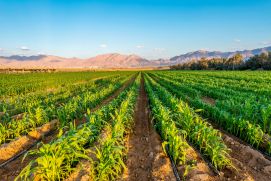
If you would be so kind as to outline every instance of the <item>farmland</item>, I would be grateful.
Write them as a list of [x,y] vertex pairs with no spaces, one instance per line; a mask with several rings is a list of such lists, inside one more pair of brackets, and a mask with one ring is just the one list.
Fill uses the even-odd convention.
[[100,72],[64,72],[12,74],[0,74],[0,180],[142,180],[249,180],[271,180],[271,72],[261,71],[117,71]]

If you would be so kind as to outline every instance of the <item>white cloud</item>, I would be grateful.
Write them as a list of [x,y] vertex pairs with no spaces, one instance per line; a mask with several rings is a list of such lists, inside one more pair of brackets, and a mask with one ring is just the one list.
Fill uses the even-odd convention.
[[242,41],[239,39],[234,39],[234,42],[239,43]]
[[3,51],[2,47],[1,49],[0,47],[0,51]]
[[107,44],[100,44],[99,47],[102,48],[107,48]]
[[154,48],[154,51],[158,52],[162,52],[165,51],[165,48]]
[[142,45],[138,45],[137,44],[136,48],[140,49],[145,47]]
[[211,49],[209,48],[202,48],[198,50],[202,51],[209,51]]
[[30,49],[29,48],[25,46],[21,46],[20,49],[23,51],[29,51]]
[[271,41],[263,41],[259,44],[266,45],[270,45],[271,43]]

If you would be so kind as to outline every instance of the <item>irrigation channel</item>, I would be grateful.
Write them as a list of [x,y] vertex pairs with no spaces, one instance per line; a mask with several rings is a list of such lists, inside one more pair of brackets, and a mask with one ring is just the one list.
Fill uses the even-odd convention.
[[150,113],[149,105],[148,101],[147,94],[144,88],[144,81],[142,77],[141,81],[140,92],[137,102],[134,118],[134,126],[133,131],[129,137],[127,142],[128,152],[126,163],[127,163],[127,168],[124,173],[122,180],[127,181],[129,180],[134,181],[140,180],[144,181],[151,180],[176,180],[172,170],[170,161],[163,151],[160,137],[155,130],[154,130]]

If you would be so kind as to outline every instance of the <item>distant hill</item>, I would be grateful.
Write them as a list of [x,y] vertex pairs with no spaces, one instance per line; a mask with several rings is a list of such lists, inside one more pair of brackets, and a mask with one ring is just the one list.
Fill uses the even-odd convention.
[[215,58],[227,58],[231,57],[236,54],[239,53],[246,59],[255,55],[265,52],[271,51],[271,45],[270,47],[260,48],[251,50],[247,50],[230,52],[211,51],[206,51],[202,50],[191,52],[177,56],[170,58],[170,61],[172,65],[181,63],[188,62],[192,60],[198,60],[204,57],[204,58],[208,59]]
[[167,59],[148,60],[139,56],[135,55],[124,55],[116,53],[106,54],[100,55],[93,57],[85,59],[73,58],[66,58],[57,56],[47,55],[43,55],[23,56],[19,55],[5,56],[0,56],[0,67],[3,68],[136,68],[149,67],[168,66],[191,61],[192,60],[198,60],[204,57],[207,59],[216,58],[228,58],[238,53],[242,54],[245,59],[250,57],[264,52],[271,51],[271,45],[270,47],[260,48],[252,50],[247,50],[231,52],[209,51],[205,51],[201,50],[188,53],[177,56]]
[[84,60],[84,65],[88,67],[88,66],[107,67],[113,67],[111,68],[118,67],[140,67],[153,66],[152,62],[151,62],[148,60],[143,58],[136,55],[123,55],[116,53],[112,53],[114,54],[109,54],[99,55],[95,57]]
[[136,55],[123,55],[115,53],[110,54],[106,54],[86,59],[70,58],[66,58],[55,56],[48,55],[28,56],[23,56],[15,55],[7,57],[0,57],[0,67],[17,68],[73,68],[128,68],[139,67],[156,66],[156,63],[150,61],[140,57]]

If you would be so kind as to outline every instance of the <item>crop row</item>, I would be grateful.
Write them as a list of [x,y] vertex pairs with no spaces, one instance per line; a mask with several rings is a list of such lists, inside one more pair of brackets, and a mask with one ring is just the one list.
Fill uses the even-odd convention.
[[[49,89],[55,89],[67,86],[67,85],[74,84],[74,82],[86,81],[87,82],[92,79],[107,76],[109,72],[59,72],[55,73],[37,73],[15,74],[0,74],[0,98],[5,99],[9,97],[13,97],[17,95],[21,96],[30,93],[38,91],[45,91]],[[111,75],[115,75],[120,74],[117,72],[112,72]]]
[[[60,180],[68,177],[70,173],[74,170],[75,165],[82,159],[90,160],[87,154],[87,148],[93,145],[94,142],[97,138],[103,128],[110,120],[115,118],[118,119],[122,118],[124,120],[128,119],[131,114],[131,109],[130,107],[132,104],[131,100],[133,100],[138,88],[138,77],[137,80],[130,86],[120,93],[120,95],[108,104],[99,109],[93,113],[89,112],[86,117],[87,121],[86,123],[81,125],[78,128],[74,127],[64,134],[60,134],[58,139],[48,144],[43,145],[42,147],[37,150],[31,152],[28,154],[37,156],[39,157],[28,164],[21,173],[17,179],[27,180],[32,177],[38,180]],[[125,113],[125,117],[118,117],[123,115]],[[126,112],[119,112],[124,111]]]
[[130,131],[133,122],[133,114],[135,106],[136,99],[138,95],[140,76],[136,81],[132,91],[128,92],[127,99],[122,102],[119,109],[115,111],[114,115],[112,117],[111,125],[107,131],[109,133],[105,139],[101,140],[99,145],[94,152],[95,157],[90,160],[91,165],[90,176],[90,180],[98,180],[100,181],[115,180],[120,177],[122,172],[125,167],[124,159],[128,150],[125,146],[125,136],[127,136]]
[[97,105],[104,99],[110,95],[116,90],[121,87],[126,80],[131,77],[126,77],[125,79],[121,79],[117,78],[116,80],[113,79],[110,83],[106,82],[102,87],[102,90],[99,86],[84,92],[80,96],[76,96],[71,99],[66,103],[58,107],[54,105],[50,105],[43,107],[37,107],[34,111],[30,111],[24,116],[22,120],[18,121],[14,120],[6,123],[0,123],[0,143],[2,144],[22,135],[27,134],[30,130],[46,123],[53,119],[58,119],[61,125],[63,126],[76,118],[82,118],[82,114],[86,112],[88,108],[89,109],[93,108]]
[[186,103],[181,100],[177,99],[169,92],[148,76],[148,81],[151,86],[153,91],[164,105],[169,108],[172,113],[172,118],[175,122],[177,126],[181,131],[187,135],[187,139],[199,148],[200,152],[205,155],[210,159],[216,169],[221,169],[227,166],[231,166],[231,162],[229,158],[229,151],[230,151],[227,147],[223,142],[220,132],[214,129],[204,120],[195,113]]
[[153,76],[158,82],[170,91],[180,98],[187,101],[190,105],[197,109],[202,109],[205,111],[200,112],[201,115],[212,120],[225,130],[234,135],[242,139],[257,148],[260,146],[266,152],[270,153],[270,142],[268,136],[264,134],[262,128],[257,124],[252,121],[252,122],[232,114],[217,107],[204,102],[200,97],[194,96],[189,92],[187,88],[183,88],[182,84],[174,80],[165,79],[161,76]]
[[23,112],[29,109],[29,108],[37,106],[41,104],[48,104],[53,101],[63,102],[66,99],[91,88],[92,85],[103,81],[110,80],[110,78],[118,77],[122,76],[118,74],[113,74],[112,76],[111,74],[106,76],[100,77],[95,77],[87,81],[83,81],[71,82],[68,84],[66,84],[57,88],[51,88],[48,90],[45,86],[43,90],[33,92],[23,95],[15,95],[13,96],[0,101],[0,111],[6,113],[10,115],[15,114],[20,111]]
[[211,78],[208,83],[199,83],[201,84],[190,82],[182,82],[180,78],[176,76],[178,78],[172,78],[167,76],[163,76],[163,80],[178,82],[179,89],[185,90],[190,97],[195,99],[204,97],[205,96],[210,97],[216,100],[215,103],[215,107],[226,112],[230,113],[233,117],[237,117],[239,119],[249,120],[252,124],[259,124],[265,133],[271,133],[271,125],[269,120],[268,120],[271,116],[271,106],[270,102],[268,98],[264,96],[256,97],[255,94],[250,93],[250,94],[245,93],[241,92],[237,92],[231,89],[226,88],[221,85],[215,87],[208,84],[212,84]]

